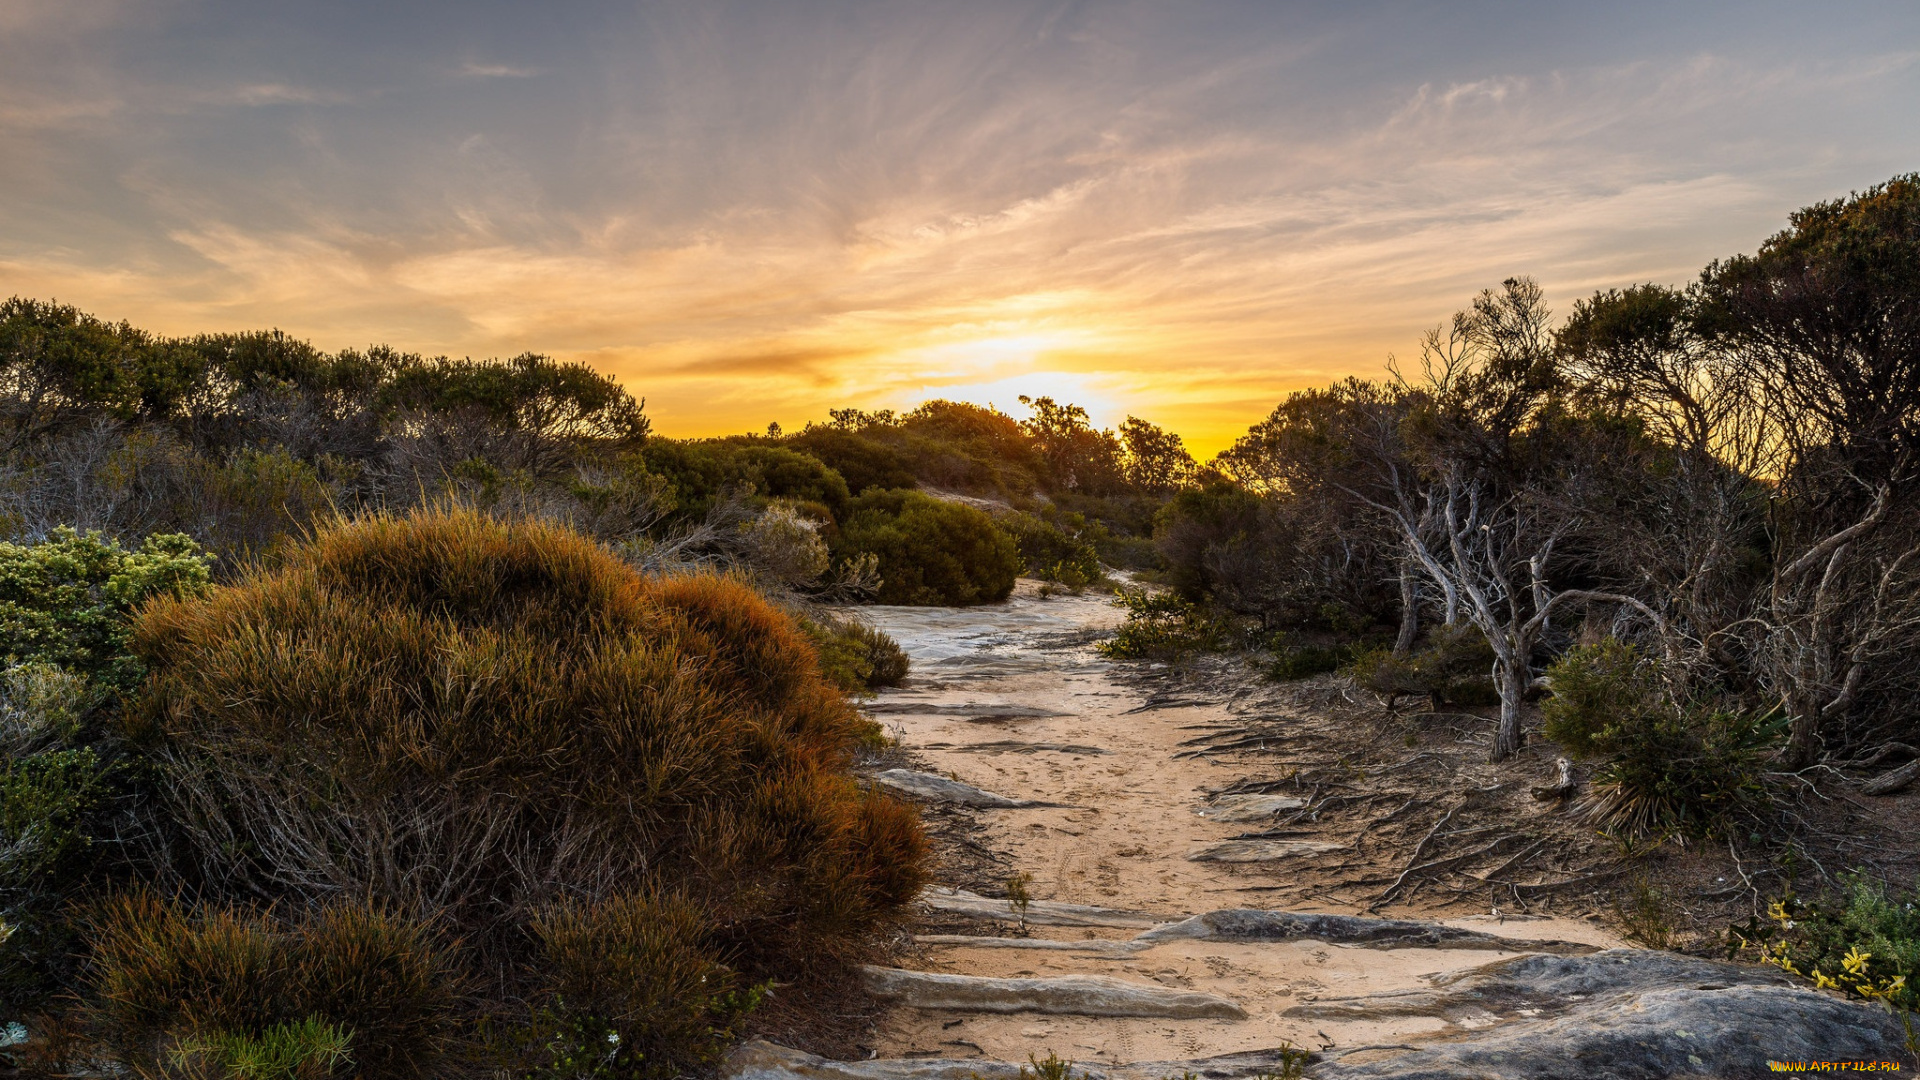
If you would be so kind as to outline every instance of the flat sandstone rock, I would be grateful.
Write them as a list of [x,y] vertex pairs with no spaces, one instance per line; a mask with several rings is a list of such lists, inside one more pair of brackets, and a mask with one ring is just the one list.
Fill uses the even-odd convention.
[[1182,939],[1250,943],[1307,940],[1380,949],[1473,949],[1580,954],[1598,951],[1592,946],[1567,942],[1512,938],[1430,922],[1354,916],[1242,909],[1228,909],[1197,915],[1183,921],[1158,927],[1136,936],[1134,942],[1149,944]]
[[894,768],[873,775],[875,782],[898,791],[939,802],[989,809],[1000,809],[1046,807],[1058,805],[1008,797],[935,774],[899,768]]
[[1053,901],[1034,900],[1030,903],[1023,914],[1014,911],[1007,900],[987,897],[966,891],[939,887],[930,887],[922,891],[919,899],[934,910],[1008,922],[1022,922],[1039,925],[1146,929],[1160,925],[1166,920],[1142,912],[1125,911]]
[[914,1008],[1003,1013],[1030,1012],[1059,1015],[1177,1019],[1244,1019],[1247,1013],[1233,1001],[1208,994],[1129,982],[1106,976],[1076,975],[1041,978],[1001,978],[960,975],[869,966],[862,969],[869,989],[875,996]]
[[1187,860],[1198,862],[1245,863],[1271,861],[1299,855],[1308,855],[1347,850],[1349,845],[1325,842],[1275,839],[1231,840],[1204,847],[1188,854]]
[[1262,794],[1240,794],[1215,797],[1197,811],[1198,815],[1209,820],[1232,823],[1266,821],[1285,811],[1299,809],[1306,805],[1305,800],[1293,797]]
[[1904,1053],[1900,1020],[1875,1007],[1817,992],[1771,969],[1623,948],[1574,958],[1531,954],[1433,980],[1434,990],[1324,1000],[1290,1010],[1285,1014],[1304,1017],[1431,1016],[1446,1020],[1454,1030],[1412,1046],[1357,1050],[1308,1069],[1319,1080],[1473,1080],[1494,1075],[1510,1080],[1554,1080],[1575,1076],[1630,1080],[1768,1076],[1768,1061],[1899,1061]]

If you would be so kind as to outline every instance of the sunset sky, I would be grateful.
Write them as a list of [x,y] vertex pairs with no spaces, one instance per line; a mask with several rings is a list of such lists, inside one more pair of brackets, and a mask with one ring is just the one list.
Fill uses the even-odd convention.
[[1016,407],[1021,392],[1078,400],[1109,425],[1132,413],[1181,431],[1202,452],[1218,449],[1292,389],[1378,368],[1479,290],[1515,273],[1540,278],[1557,310],[1599,287],[1688,280],[1711,258],[1752,249],[1800,206],[1920,168],[1920,3],[1206,3],[790,2],[581,3],[0,0],[0,293],[54,298],[164,333],[280,327],[329,350],[378,342],[435,354],[501,356],[532,350],[594,363],[646,398],[658,432],[682,437],[805,423],[840,405],[902,408],[936,395]]

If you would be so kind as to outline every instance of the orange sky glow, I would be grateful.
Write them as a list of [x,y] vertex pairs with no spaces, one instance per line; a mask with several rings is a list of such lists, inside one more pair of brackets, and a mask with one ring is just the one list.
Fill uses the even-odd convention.
[[935,396],[1017,408],[1020,394],[1077,401],[1105,425],[1135,414],[1182,433],[1202,456],[1221,449],[1292,389],[1373,373],[1481,289],[1517,273],[1541,279],[1554,305],[1641,280],[1684,283],[1710,258],[1753,249],[1796,207],[1915,168],[1920,132],[1906,114],[1920,95],[1920,21],[1910,4],[1861,5],[1853,19],[1821,19],[1800,5],[1740,5],[1741,19],[1653,5],[1588,13],[1494,4],[1433,6],[1046,4],[579,4],[386,7],[343,4],[328,13],[231,3],[15,0],[0,12],[0,293],[58,299],[167,334],[279,327],[329,350],[380,342],[432,354],[502,356],[530,350],[593,363],[645,398],[657,432],[678,437],[800,426],[839,406],[905,409]]

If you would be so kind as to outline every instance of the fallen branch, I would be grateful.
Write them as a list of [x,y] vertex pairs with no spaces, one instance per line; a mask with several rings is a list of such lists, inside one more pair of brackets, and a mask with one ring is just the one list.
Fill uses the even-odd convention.
[[1920,778],[1920,757],[1899,768],[1874,779],[1862,785],[1861,793],[1872,796],[1885,796],[1895,794],[1905,789]]

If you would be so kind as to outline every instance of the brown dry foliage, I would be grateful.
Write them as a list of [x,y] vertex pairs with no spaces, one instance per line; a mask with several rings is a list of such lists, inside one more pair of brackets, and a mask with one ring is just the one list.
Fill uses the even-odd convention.
[[580,535],[538,520],[504,524],[466,510],[336,523],[286,558],[200,600],[155,603],[140,616],[134,646],[153,674],[136,714],[136,735],[155,744],[165,792],[185,834],[181,885],[228,903],[357,901],[433,922],[466,940],[473,969],[496,972],[493,997],[536,1000],[553,989],[533,949],[531,928],[566,905],[672,892],[703,913],[708,954],[754,978],[785,977],[825,960],[851,957],[922,885],[925,838],[911,808],[850,778],[845,766],[868,723],[822,677],[806,634],[742,583],[711,576],[647,579]]

